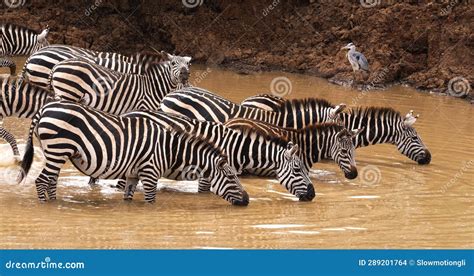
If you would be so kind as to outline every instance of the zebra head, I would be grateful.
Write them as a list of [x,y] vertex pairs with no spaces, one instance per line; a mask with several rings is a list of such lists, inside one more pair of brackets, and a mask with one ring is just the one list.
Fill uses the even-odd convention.
[[163,55],[165,60],[169,62],[171,71],[171,75],[172,81],[173,83],[187,85],[188,83],[189,76],[190,72],[189,67],[190,67],[191,57],[185,56],[178,56],[172,55],[166,52],[162,51],[162,55]]
[[315,196],[315,191],[305,166],[303,162],[300,157],[299,150],[299,146],[292,143],[293,142],[288,142],[287,147],[284,151],[282,161],[278,163],[277,171],[276,173],[278,179],[283,186],[294,195],[298,197],[300,201],[311,201]]
[[396,137],[395,142],[399,151],[406,156],[419,164],[429,164],[431,161],[431,154],[422,141],[420,137],[417,133],[413,126],[419,116],[419,115],[413,116],[413,110],[411,110],[405,117],[397,129],[397,133]]
[[209,181],[211,184],[211,191],[222,197],[229,202],[234,205],[241,206],[247,206],[249,203],[249,197],[247,193],[243,188],[238,177],[236,172],[234,168],[230,166],[227,160],[227,157],[221,156],[215,161],[214,168],[209,175]]
[[358,173],[354,156],[355,154],[355,146],[353,142],[353,138],[363,130],[363,128],[358,130],[350,131],[344,128],[335,135],[335,140],[332,144],[331,151],[331,155],[333,159],[339,166],[344,173],[346,178],[353,179],[357,177]]

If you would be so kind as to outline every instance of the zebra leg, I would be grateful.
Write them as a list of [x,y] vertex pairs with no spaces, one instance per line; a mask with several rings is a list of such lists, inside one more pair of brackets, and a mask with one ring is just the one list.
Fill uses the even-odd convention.
[[90,177],[89,181],[89,185],[92,187],[96,186],[98,181],[98,179],[91,177]]
[[200,177],[199,182],[198,193],[203,193],[210,192],[211,184],[208,180],[201,178]]
[[124,191],[126,186],[126,180],[120,179],[116,185],[111,185],[112,187],[117,189],[121,191]]
[[47,191],[48,196],[49,200],[56,200],[57,181],[57,176],[55,177],[50,177],[49,181],[49,185]]
[[140,174],[139,172],[139,180],[142,182],[144,190],[145,197],[145,201],[149,203],[154,203],[156,198],[157,184],[159,177],[152,175],[148,173],[144,173]]
[[136,187],[138,183],[138,179],[136,178],[127,178],[125,183],[124,184],[124,180],[119,180],[119,182],[117,186],[121,185],[125,185],[124,190],[124,200],[132,200],[133,198],[134,193],[136,189]]
[[[35,181],[35,184],[37,192],[38,198],[40,202],[44,202],[47,200],[46,193],[48,193],[48,197],[54,196],[53,197],[52,199],[55,199],[56,192],[55,190],[56,184],[54,184],[54,191],[53,193],[50,187],[51,182],[53,182],[52,179],[57,179],[57,174],[55,175],[50,171],[46,168],[44,168],[41,172],[40,174]],[[56,180],[54,180],[54,183],[56,183]]]
[[55,152],[51,153],[48,149],[44,149],[43,153],[45,157],[45,165],[40,175],[37,179],[35,183],[40,201],[45,201],[44,195],[45,191],[46,191],[50,200],[56,200],[56,195],[57,179],[59,175],[60,171],[62,167],[66,162],[68,156],[62,156]]

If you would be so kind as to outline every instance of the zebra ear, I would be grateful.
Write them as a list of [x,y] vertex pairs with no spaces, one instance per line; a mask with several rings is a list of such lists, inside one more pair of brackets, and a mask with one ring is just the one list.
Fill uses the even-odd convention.
[[46,38],[49,32],[49,26],[47,26],[38,36],[38,41],[42,41],[47,39]]
[[411,111],[405,116],[404,123],[404,125],[409,127],[413,125],[416,121],[420,114],[414,115],[413,110],[409,110]]
[[356,136],[363,131],[364,131],[365,127],[362,127],[362,128],[350,131],[351,137],[355,137]]
[[223,157],[220,157],[217,163],[217,167],[220,169],[224,169],[224,167],[227,163],[227,159]]
[[338,114],[340,113],[347,107],[346,104],[342,103],[340,103],[340,104],[331,109],[330,112],[331,117],[333,117]]
[[336,134],[336,139],[339,139],[337,140],[344,138],[346,136],[351,136],[351,135],[347,129],[344,128]]
[[291,157],[297,154],[299,150],[299,146],[294,144],[294,143],[290,141],[289,143],[288,141],[287,148],[287,157]]

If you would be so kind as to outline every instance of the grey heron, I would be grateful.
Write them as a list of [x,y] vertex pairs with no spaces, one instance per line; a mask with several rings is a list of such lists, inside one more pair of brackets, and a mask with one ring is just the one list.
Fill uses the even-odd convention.
[[355,50],[355,46],[352,42],[341,48],[342,49],[344,49],[349,50],[346,55],[352,67],[354,76],[355,76],[356,71],[361,71],[368,72],[369,70],[369,65],[367,60],[365,56],[361,53]]

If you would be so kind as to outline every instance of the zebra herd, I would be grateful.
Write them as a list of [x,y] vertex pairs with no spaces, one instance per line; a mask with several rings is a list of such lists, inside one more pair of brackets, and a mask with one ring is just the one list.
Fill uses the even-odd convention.
[[249,197],[237,175],[248,174],[276,178],[282,186],[301,201],[312,201],[316,192],[309,176],[309,169],[320,160],[332,158],[349,180],[358,176],[355,158],[355,148],[384,143],[395,144],[401,153],[420,164],[429,164],[432,156],[413,127],[417,118],[411,110],[405,117],[392,108],[362,107],[347,110],[344,104],[335,105],[326,100],[316,98],[287,100],[263,93],[246,99],[239,105],[208,91],[189,84],[191,57],[172,55],[163,51],[158,53],[141,53],[130,56],[109,52],[99,52],[66,45],[49,45],[47,41],[48,27],[39,34],[26,28],[8,24],[1,26],[0,66],[9,67],[13,76],[16,66],[6,56],[29,55],[18,79],[11,76],[1,77],[0,102],[0,120],[7,116],[32,119],[23,159],[21,158],[14,136],[0,126],[0,136],[8,142],[21,167],[19,182],[26,177],[32,165],[35,148],[33,139],[37,138],[46,163],[35,181],[39,201],[56,200],[56,186],[61,169],[68,160],[82,173],[91,177],[90,184],[100,179],[118,179],[117,188],[124,191],[124,199],[132,199],[138,182],[142,182],[146,202],[155,202],[157,183],[161,177],[178,180],[188,179],[197,180],[199,193],[211,191],[234,205],[249,205]]

